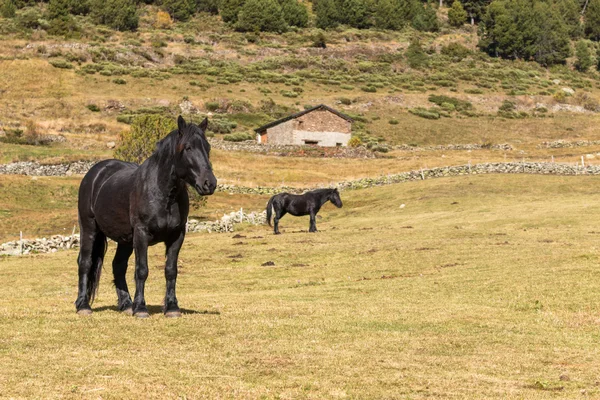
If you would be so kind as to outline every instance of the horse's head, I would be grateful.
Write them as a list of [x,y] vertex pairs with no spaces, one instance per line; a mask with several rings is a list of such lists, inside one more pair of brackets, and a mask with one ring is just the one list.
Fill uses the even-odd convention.
[[201,195],[210,195],[214,193],[217,184],[217,180],[213,173],[211,164],[209,159],[210,149],[210,145],[206,138],[205,133],[208,123],[206,118],[201,122],[199,126],[192,123],[188,124],[180,115],[178,121],[178,139],[176,149],[176,162],[175,171],[177,176],[182,179],[190,185]]
[[338,189],[337,188],[332,191],[329,199],[337,208],[341,208],[343,204],[342,203]]

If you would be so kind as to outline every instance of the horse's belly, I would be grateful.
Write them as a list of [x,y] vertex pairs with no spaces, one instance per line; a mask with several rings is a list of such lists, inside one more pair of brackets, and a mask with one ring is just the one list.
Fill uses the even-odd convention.
[[100,229],[106,236],[115,241],[121,243],[131,243],[133,240],[133,230],[130,219],[129,210],[129,191],[124,189],[122,184],[115,179],[107,182],[101,189],[96,197],[96,201],[93,207],[95,219]]

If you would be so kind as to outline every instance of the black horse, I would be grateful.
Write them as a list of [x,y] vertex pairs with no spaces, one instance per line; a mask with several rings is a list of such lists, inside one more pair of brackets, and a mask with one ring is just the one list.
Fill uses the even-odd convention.
[[[143,318],[149,316],[144,297],[144,288],[148,273],[147,251],[149,246],[161,242],[166,244],[166,264],[165,268],[166,288],[164,311],[167,317],[177,317],[181,315],[175,293],[178,255],[184,240],[186,223],[189,210],[189,201],[186,184],[190,185],[201,195],[210,195],[214,193],[217,183],[209,160],[210,146],[204,134],[208,123],[207,118],[199,125],[189,124],[180,116],[178,120],[178,128],[159,141],[155,152],[141,165],[115,160],[105,160],[94,165],[82,180],[79,190],[78,208],[81,244],[78,258],[79,272],[78,296],[75,303],[78,314],[88,315],[92,312],[90,306],[97,292],[103,261],[107,246],[106,237],[119,243],[112,264],[119,310]],[[135,275],[136,292],[132,303],[125,278],[128,260],[135,251]]]
[[317,189],[319,190],[310,191],[300,195],[295,195],[287,193],[281,193],[271,197],[267,204],[266,210],[268,223],[271,227],[271,218],[274,213],[274,234],[280,234],[278,227],[279,220],[287,213],[296,216],[310,215],[310,223],[309,232],[316,232],[316,215],[320,209],[327,201],[331,201],[338,208],[342,208],[342,202],[339,193],[337,189]]

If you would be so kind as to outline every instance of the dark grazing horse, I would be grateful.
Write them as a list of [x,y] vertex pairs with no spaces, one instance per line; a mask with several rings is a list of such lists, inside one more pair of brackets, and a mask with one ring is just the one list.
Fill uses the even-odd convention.
[[268,223],[271,227],[271,218],[274,214],[274,234],[280,234],[278,227],[279,220],[287,213],[296,216],[310,215],[310,223],[309,232],[316,232],[316,215],[320,209],[327,201],[331,201],[336,207],[341,208],[342,202],[339,193],[337,189],[319,189],[307,192],[301,195],[297,195],[286,193],[281,193],[271,197],[267,204],[266,210]]
[[[181,315],[175,293],[178,255],[184,240],[186,223],[189,210],[189,201],[186,183],[193,187],[200,195],[210,195],[214,193],[217,183],[209,160],[210,146],[204,134],[208,123],[207,118],[199,125],[189,124],[179,115],[177,129],[158,142],[155,152],[140,165],[112,159],[96,163],[84,177],[79,188],[78,210],[80,230],[80,250],[78,258],[79,274],[78,296],[75,303],[78,314],[88,315],[92,312],[90,306],[97,292],[103,261],[107,246],[107,237],[115,241],[118,245],[112,265],[119,310],[143,318],[149,316],[144,297],[144,288],[148,273],[147,251],[149,246],[163,241],[166,246],[166,294],[164,302],[164,314],[169,317],[177,317]],[[125,279],[128,260],[135,251],[135,295],[132,302]]]

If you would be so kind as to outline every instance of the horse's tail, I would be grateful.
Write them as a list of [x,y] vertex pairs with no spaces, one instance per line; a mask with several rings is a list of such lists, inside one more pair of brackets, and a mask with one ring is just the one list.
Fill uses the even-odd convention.
[[273,204],[274,196],[270,198],[267,204],[266,211],[267,221],[269,226],[272,226],[271,221],[273,209]]
[[87,291],[90,295],[90,304],[92,304],[98,292],[104,257],[107,250],[107,241],[106,236],[99,232],[98,232],[95,237],[92,249],[92,265],[89,274],[88,274]]

